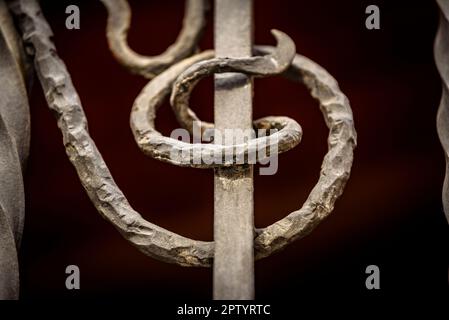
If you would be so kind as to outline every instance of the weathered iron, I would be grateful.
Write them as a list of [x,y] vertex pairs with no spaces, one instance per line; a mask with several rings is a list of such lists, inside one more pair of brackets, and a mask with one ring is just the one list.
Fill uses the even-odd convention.
[[[182,166],[189,166],[199,168],[208,168],[235,165],[237,159],[249,160],[247,154],[251,150],[262,149],[266,150],[265,157],[270,157],[270,144],[276,144],[278,153],[287,151],[296,146],[300,141],[302,134],[301,126],[293,119],[286,117],[264,117],[253,122],[253,126],[258,129],[275,129],[279,131],[271,135],[253,139],[241,145],[193,144],[162,136],[155,128],[155,118],[157,109],[171,91],[172,95],[171,104],[180,124],[193,134],[194,122],[202,123],[199,129],[202,133],[207,129],[213,129],[214,125],[200,121],[188,106],[189,97],[194,87],[202,78],[215,73],[234,72],[241,72],[258,76],[267,76],[281,73],[289,66],[295,54],[294,44],[288,36],[279,32],[275,32],[280,44],[272,54],[250,58],[233,59],[225,58],[209,59],[213,57],[213,51],[207,51],[194,56],[187,60],[177,68],[174,67],[162,76],[154,79],[144,88],[135,101],[131,115],[131,125],[136,141],[144,153],[159,160]],[[199,155],[200,159],[210,157],[214,154],[221,154],[222,161],[214,163],[194,162],[195,155]],[[229,153],[233,156],[232,162],[224,158]],[[185,68],[189,66],[186,70],[180,73],[181,68]],[[174,150],[182,150],[185,152],[174,152]]]
[[437,3],[440,9],[440,25],[436,37],[434,51],[435,61],[442,80],[442,96],[437,116],[437,130],[444,152],[446,163],[446,173],[443,186],[442,196],[444,212],[448,221],[449,221],[449,38],[449,2],[442,0],[437,0]]
[[186,0],[186,4],[185,15],[182,29],[175,43],[168,48],[164,53],[153,57],[143,56],[133,51],[129,46],[127,42],[127,35],[131,20],[131,11],[127,0],[101,0],[108,12],[107,30],[106,33],[110,49],[117,61],[131,71],[150,79],[173,64],[195,53],[197,48],[197,44],[203,32],[205,24],[205,13],[208,8],[208,4],[206,0]]
[[27,87],[30,75],[26,57],[23,51],[21,39],[15,28],[7,7],[4,1],[0,0],[0,81],[1,85],[0,96],[0,300],[9,299],[19,299],[19,270],[18,255],[23,231],[25,204],[23,174],[29,150],[30,128],[30,122],[27,91]]
[[[196,83],[205,76],[217,73],[215,86],[215,129],[246,129],[252,126],[251,112],[252,76],[265,76],[280,73],[293,80],[303,83],[318,101],[329,131],[328,151],[324,158],[318,182],[301,208],[275,223],[263,229],[254,229],[252,166],[248,164],[238,165],[233,161],[213,166],[215,170],[215,203],[214,242],[197,241],[178,235],[146,221],[130,205],[122,192],[115,183],[102,157],[87,130],[87,121],[78,95],[63,61],[59,58],[51,38],[52,32],[42,13],[36,0],[12,0],[10,6],[19,23],[25,45],[34,59],[35,68],[50,108],[55,112],[68,157],[74,166],[87,193],[100,214],[115,226],[126,239],[147,255],[165,261],[187,266],[214,266],[214,298],[219,299],[250,299],[254,297],[253,260],[267,256],[281,249],[291,242],[308,234],[333,210],[335,202],[340,196],[350,175],[356,138],[352,114],[348,99],[340,90],[336,81],[321,67],[305,57],[294,53],[294,43],[284,33],[276,32],[278,47],[252,46],[252,0],[216,0],[215,9],[216,58],[212,51],[206,51],[180,61],[172,66],[161,62],[159,67],[153,67],[155,63],[134,63],[130,52],[126,50],[126,30],[129,23],[129,9],[125,1],[103,0],[108,9],[108,38],[111,49],[118,60],[133,72],[137,72],[149,78],[160,72],[142,91],[135,101],[131,115],[131,122],[136,141],[143,151],[152,157],[178,165],[186,165],[186,159],[174,159],[169,151],[175,147],[200,148],[202,152],[238,147],[234,145],[182,146],[157,132],[154,127],[156,109],[167,95],[172,94],[171,102],[180,124],[191,131],[193,121],[199,120],[188,105],[189,96]],[[281,142],[279,152],[289,150],[298,144],[303,133],[297,121],[284,117],[268,117],[254,122],[255,127],[278,128],[277,136]],[[204,21],[199,16],[204,13],[204,0],[192,0],[188,2],[188,11],[195,7],[195,21]],[[192,48],[198,37],[187,37],[194,40],[185,42]],[[212,128],[214,125],[201,122],[203,128]],[[190,34],[197,34],[200,28],[195,28]],[[175,54],[177,60],[185,56]],[[265,142],[267,147],[270,143],[267,136]],[[251,58],[253,48],[256,56]],[[203,163],[198,167],[208,167]]]

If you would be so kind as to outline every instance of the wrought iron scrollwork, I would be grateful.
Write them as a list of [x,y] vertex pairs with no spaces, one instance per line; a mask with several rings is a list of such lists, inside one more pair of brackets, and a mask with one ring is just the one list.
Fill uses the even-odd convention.
[[7,7],[4,1],[0,0],[0,81],[1,85],[0,98],[0,299],[17,299],[19,295],[19,274],[18,253],[22,236],[24,220],[25,202],[23,175],[29,150],[30,128],[30,120],[27,90],[30,74],[28,63],[22,47],[20,37],[15,28]]
[[449,38],[449,2],[442,0],[437,0],[440,10],[440,23],[435,42],[434,52],[436,64],[442,80],[442,96],[437,116],[437,130],[444,152],[446,163],[446,175],[444,181],[442,194],[443,206],[448,222],[449,220]]

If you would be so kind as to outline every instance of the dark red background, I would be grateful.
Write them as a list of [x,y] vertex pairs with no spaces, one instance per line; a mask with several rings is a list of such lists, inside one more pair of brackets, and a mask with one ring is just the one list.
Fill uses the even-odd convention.
[[[449,228],[442,212],[440,196],[444,172],[444,160],[435,129],[435,118],[440,96],[440,81],[433,62],[432,47],[438,19],[437,7],[432,1],[337,1],[325,0],[303,1],[279,1],[255,0],[255,41],[259,44],[275,44],[269,29],[276,28],[290,34],[297,46],[297,51],[322,65],[336,78],[352,104],[359,143],[350,180],[332,215],[309,236],[289,246],[286,250],[256,263],[256,298],[272,299],[331,293],[374,296],[435,295],[448,290]],[[210,269],[185,268],[164,263],[145,256],[125,241],[111,225],[101,218],[89,200],[64,152],[61,135],[36,81],[32,94],[32,140],[30,161],[26,175],[27,203],[25,234],[21,254],[22,298],[149,298],[210,299],[212,292],[212,273]],[[114,61],[108,49],[105,35],[106,13],[100,1],[43,1],[44,12],[54,30],[57,47],[69,70],[80,95],[89,121],[91,134],[117,182],[134,208],[150,221],[180,234],[202,240],[213,240],[213,172],[204,170],[180,168],[145,157],[135,144],[129,126],[129,114],[134,99],[146,83],[145,79],[130,74]],[[269,115],[287,115],[301,122],[304,132],[303,142],[295,149],[280,156],[279,172],[274,176],[255,176],[255,220],[258,227],[270,224],[300,207],[317,179],[322,158],[326,151],[327,130],[317,104],[304,88],[279,77],[255,80],[254,118]],[[162,52],[177,37],[183,15],[183,1],[136,1],[130,1],[133,11],[129,42],[137,52],[152,55]],[[191,105],[203,119],[213,120],[212,79],[207,79],[195,89]],[[379,265],[381,272],[381,291],[374,292],[365,290],[365,267],[371,264]],[[365,7],[375,3],[381,8],[381,30],[371,32],[365,28]],[[70,291],[65,288],[65,267],[70,264],[79,265],[81,272],[81,291]],[[65,30],[65,7],[70,4],[79,4],[81,11],[81,30]],[[157,126],[166,134],[178,126],[167,102],[158,114]],[[212,48],[212,17],[210,13],[206,32],[200,48]]]

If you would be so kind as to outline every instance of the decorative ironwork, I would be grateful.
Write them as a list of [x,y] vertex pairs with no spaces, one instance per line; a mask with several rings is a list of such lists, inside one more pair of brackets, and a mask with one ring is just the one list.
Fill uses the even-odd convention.
[[[189,96],[196,83],[205,76],[226,72],[236,72],[251,76],[265,76],[280,74],[305,85],[319,102],[326,124],[329,128],[328,151],[324,158],[318,182],[301,208],[268,227],[254,230],[254,254],[256,259],[265,257],[281,249],[291,242],[308,234],[333,210],[335,202],[342,193],[350,174],[356,138],[352,114],[348,99],[340,90],[336,81],[321,67],[307,58],[295,53],[294,42],[281,31],[272,31],[278,42],[277,47],[254,46],[255,57],[214,57],[214,51],[206,51],[188,57],[195,49],[204,24],[204,14],[207,4],[202,0],[188,0],[184,27],[175,45],[160,57],[153,58],[138,56],[126,45],[126,34],[130,20],[130,11],[126,1],[102,0],[109,12],[107,31],[110,48],[117,60],[131,70],[153,80],[146,85],[136,99],[131,114],[131,124],[136,141],[144,153],[160,160],[183,166],[188,165],[204,168],[215,167],[204,163],[193,165],[190,158],[173,158],[171,150],[175,148],[198,149],[206,155],[216,150],[239,149],[234,145],[190,145],[161,135],[154,127],[155,113],[161,102],[171,93],[171,104],[180,124],[189,130],[193,130],[193,121],[200,121],[188,105]],[[52,33],[35,0],[13,0],[10,5],[19,22],[25,44],[34,57],[35,67],[49,106],[55,112],[68,157],[74,166],[87,193],[100,214],[115,226],[125,238],[147,255],[164,261],[186,266],[211,266],[213,262],[215,242],[196,241],[168,231],[147,221],[131,207],[124,195],[114,181],[102,157],[87,130],[87,121],[78,95],[64,63],[59,57],[51,39]],[[278,132],[271,136],[250,140],[240,151],[240,156],[245,155],[256,141],[266,148],[274,137],[279,139],[279,152],[287,151],[299,143],[302,135],[301,127],[295,120],[285,117],[267,117],[254,121],[255,128],[278,128]],[[231,295],[225,291],[215,294],[215,298],[252,298],[251,289],[245,295]],[[236,5],[235,1],[222,2],[215,8]],[[213,128],[213,124],[201,122],[201,130]],[[220,167],[234,167],[236,157],[232,162],[226,162]],[[235,172],[230,174],[231,180],[240,178]],[[216,171],[216,178],[224,172]]]
[[0,300],[7,299],[19,299],[19,274],[18,251],[20,247],[24,222],[25,204],[23,173],[29,150],[30,128],[30,121],[27,90],[27,85],[30,78],[30,70],[21,44],[21,40],[15,28],[7,7],[4,1],[0,0],[0,82],[2,86],[0,93]]

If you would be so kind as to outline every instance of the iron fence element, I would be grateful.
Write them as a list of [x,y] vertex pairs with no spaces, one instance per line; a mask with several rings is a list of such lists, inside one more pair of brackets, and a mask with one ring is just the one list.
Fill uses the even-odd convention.
[[[253,221],[253,197],[252,166],[247,163],[237,165],[233,160],[212,166],[202,163],[197,167],[208,168],[215,167],[215,220],[214,224],[215,242],[197,241],[171,232],[147,221],[133,209],[115,182],[88,131],[86,118],[81,102],[64,63],[59,57],[52,39],[52,32],[42,13],[36,0],[12,0],[9,7],[18,20],[25,46],[33,56],[35,68],[49,106],[55,113],[67,154],[92,202],[103,217],[114,225],[125,238],[148,256],[185,266],[214,266],[214,299],[250,299],[254,297],[253,261],[268,256],[309,233],[332,212],[336,201],[342,193],[350,174],[356,142],[356,133],[351,109],[347,97],[341,92],[335,79],[321,67],[307,58],[295,53],[294,43],[287,35],[279,31],[272,32],[278,41],[277,47],[252,45],[252,0],[215,0],[215,51],[206,51],[187,57],[196,46],[203,26],[206,3],[202,0],[188,0],[184,28],[174,48],[185,48],[181,50],[171,50],[166,64],[157,58],[137,57],[126,45],[126,36],[130,15],[126,1],[102,0],[108,10],[107,38],[114,56],[131,71],[152,79],[137,97],[131,112],[131,124],[137,144],[149,156],[178,165],[186,165],[186,159],[173,159],[170,150],[180,147],[199,148],[206,154],[218,149],[236,148],[235,145],[216,145],[186,146],[157,132],[154,125],[156,111],[162,101],[171,94],[171,103],[178,120],[183,127],[193,130],[192,123],[199,120],[188,104],[189,96],[196,83],[206,76],[215,74],[215,129],[251,128],[252,124],[252,76],[267,76],[280,73],[292,80],[304,84],[318,102],[329,132],[327,153],[324,157],[318,181],[302,207],[266,228],[255,229]],[[280,129],[276,134],[280,141],[279,152],[288,151],[300,142],[302,130],[296,121],[287,117],[268,117],[253,122],[256,127]],[[259,140],[265,146],[269,146],[270,136]],[[213,128],[213,124],[202,122],[202,128]]]

